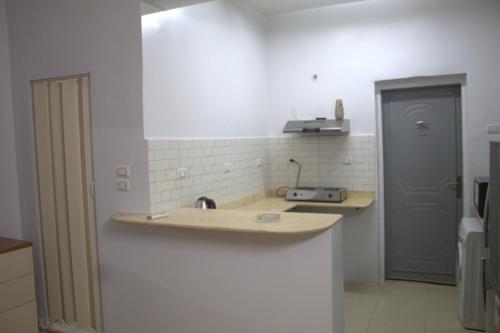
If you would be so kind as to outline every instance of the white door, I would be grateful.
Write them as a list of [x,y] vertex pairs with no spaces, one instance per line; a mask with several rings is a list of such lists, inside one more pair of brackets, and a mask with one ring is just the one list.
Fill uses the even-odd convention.
[[91,141],[89,95],[89,75],[67,78],[32,81],[33,109],[37,158],[39,210],[42,230],[50,323],[52,327],[61,330],[68,324],[76,325],[80,328],[86,330],[94,329],[100,332],[102,328],[97,253],[95,231],[95,217],[93,193],[93,174],[91,158]]

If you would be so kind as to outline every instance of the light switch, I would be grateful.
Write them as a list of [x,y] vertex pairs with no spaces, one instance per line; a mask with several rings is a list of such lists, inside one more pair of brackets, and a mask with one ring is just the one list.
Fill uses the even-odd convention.
[[178,179],[182,179],[187,178],[188,174],[188,172],[187,168],[180,168],[178,169],[177,170],[177,177]]
[[127,177],[127,178],[131,177],[131,170],[130,166],[120,165],[116,167],[116,171],[117,177],[123,177],[123,178]]
[[130,180],[126,179],[121,179],[116,181],[117,186],[117,190],[123,192],[130,192],[131,190],[131,184]]
[[224,166],[224,172],[226,173],[230,173],[232,169],[232,163],[225,163]]
[[263,165],[263,158],[257,158],[256,161],[256,166],[258,167],[262,167]]

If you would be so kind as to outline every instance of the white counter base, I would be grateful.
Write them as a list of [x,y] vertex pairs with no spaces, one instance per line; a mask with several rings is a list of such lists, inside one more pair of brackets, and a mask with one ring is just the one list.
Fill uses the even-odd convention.
[[[306,332],[323,333],[344,333],[342,224],[340,220],[330,229],[318,234],[296,235],[253,234],[161,228],[122,224],[114,226],[117,238],[121,232],[128,234],[134,229],[138,243],[129,240],[129,249],[122,254],[129,256],[130,265],[124,266],[120,275],[109,276],[103,271],[104,278],[117,287],[137,285],[136,289],[124,289],[120,296],[104,298],[113,305],[104,308],[113,309],[107,316],[107,326],[117,332],[126,333],[146,332],[155,333],[165,332],[186,333],[200,332],[207,333],[302,333]],[[137,244],[149,245],[137,250]]]

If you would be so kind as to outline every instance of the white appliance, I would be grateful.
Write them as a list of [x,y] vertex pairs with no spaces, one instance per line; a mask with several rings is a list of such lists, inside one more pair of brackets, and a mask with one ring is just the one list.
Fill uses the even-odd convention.
[[457,258],[457,272],[456,272],[458,294],[457,301],[459,317],[463,326],[468,329],[481,330],[485,330],[485,309],[483,289],[483,266],[482,256],[484,252],[483,247],[483,231],[481,223],[478,218],[463,218],[460,224],[459,230]]
[[490,144],[490,170],[487,200],[486,210],[484,228],[485,235],[486,259],[484,267],[486,302],[486,331],[489,333],[500,333],[500,141],[492,141]]
[[348,193],[346,188],[335,188],[313,187],[299,187],[288,190],[286,195],[286,199],[290,201],[306,201],[329,202],[340,203],[347,199]]

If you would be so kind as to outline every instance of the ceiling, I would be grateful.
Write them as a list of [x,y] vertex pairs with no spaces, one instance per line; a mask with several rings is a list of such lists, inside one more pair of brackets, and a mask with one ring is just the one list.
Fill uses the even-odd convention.
[[294,11],[314,8],[334,5],[353,2],[363,1],[365,0],[237,0],[237,1],[255,9],[265,15],[275,15]]
[[144,15],[160,11],[168,10],[197,4],[212,1],[210,0],[142,0],[141,5],[141,9],[142,15]]
[[[247,6],[255,9],[261,13],[269,16],[300,10],[334,5],[353,2],[363,1],[365,0],[235,0]],[[211,1],[209,0],[143,0],[144,4],[142,10],[142,15],[158,11],[165,10]]]

